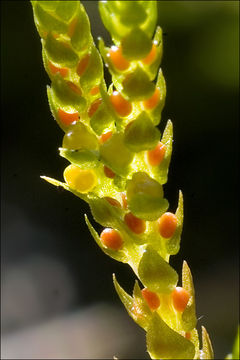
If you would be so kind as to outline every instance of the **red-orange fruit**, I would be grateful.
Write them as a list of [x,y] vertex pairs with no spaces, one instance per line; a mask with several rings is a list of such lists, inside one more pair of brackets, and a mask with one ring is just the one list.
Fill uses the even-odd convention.
[[124,218],[124,220],[127,225],[131,231],[137,234],[141,234],[145,231],[146,227],[146,225],[145,221],[136,217],[131,213],[127,213]]
[[148,304],[149,308],[152,310],[156,310],[160,305],[160,300],[157,294],[151,291],[146,288],[145,288],[141,290],[142,295],[144,299],[145,299]]
[[97,95],[95,94],[99,93],[99,86],[98,85],[94,86],[90,91],[91,96],[92,95]]
[[176,215],[170,212],[166,212],[158,219],[159,231],[160,235],[165,238],[169,238],[173,236],[175,231],[177,227],[177,219]]
[[57,74],[58,72],[62,77],[66,77],[68,75],[69,71],[69,69],[64,67],[65,68],[58,67],[54,65],[50,60],[48,63],[48,65],[50,70],[53,75]]
[[124,117],[128,116],[131,112],[132,110],[132,106],[130,102],[123,98],[121,94],[119,92],[115,91],[114,91],[110,97],[110,100],[115,110],[120,116]]
[[160,92],[159,88],[156,88],[155,91],[151,97],[144,101],[143,102],[144,108],[148,110],[151,110],[156,107],[159,102],[160,98]]
[[79,62],[77,66],[77,67],[76,71],[79,76],[81,76],[85,71],[88,65],[90,57],[90,54],[86,54]]
[[189,340],[191,339],[191,333],[190,332],[186,332],[185,334],[185,338]]
[[104,169],[103,167],[105,175],[109,178],[114,178],[115,176],[115,174],[111,169],[104,165]]
[[173,291],[171,295],[172,296],[173,304],[174,307],[177,311],[182,312],[184,311],[186,307],[190,297],[188,291],[181,287],[176,287]]
[[113,198],[109,197],[104,197],[104,199],[108,201],[112,206],[115,206],[121,208],[121,205],[119,201]]
[[88,110],[88,116],[90,117],[94,116],[93,115],[96,111],[102,102],[102,99],[100,98],[98,99],[96,99],[90,106]]
[[62,123],[67,126],[71,124],[79,119],[79,113],[77,112],[70,113],[63,110],[59,108],[58,113],[58,115]]
[[160,164],[164,158],[166,150],[166,146],[161,142],[159,142],[154,149],[148,151],[147,153],[147,157],[148,161],[151,166],[156,166],[160,165]]
[[71,22],[68,29],[67,35],[71,38],[73,35],[74,34],[78,19],[78,17],[75,17]]
[[127,69],[128,68],[130,64],[123,56],[121,47],[114,46],[113,45],[109,51],[108,57],[109,56],[111,60],[111,61],[116,69],[119,70],[123,71]]
[[103,244],[104,245],[109,248],[113,250],[120,250],[123,244],[123,240],[119,232],[113,229],[109,228],[105,228],[102,232],[100,236],[100,239]]
[[67,81],[67,83],[70,89],[77,94],[80,95],[82,94],[82,91],[81,90],[77,85],[70,81]]
[[153,44],[151,49],[148,55],[143,59],[142,60],[143,63],[147,65],[150,65],[155,60],[156,56],[157,49],[155,44]]
[[99,139],[99,142],[102,144],[108,140],[112,135],[112,131],[108,131],[110,132],[104,133],[102,134]]

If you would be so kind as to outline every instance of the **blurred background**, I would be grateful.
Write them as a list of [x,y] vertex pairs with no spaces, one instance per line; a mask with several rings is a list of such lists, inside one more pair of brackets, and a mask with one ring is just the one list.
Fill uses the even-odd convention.
[[[1,1],[1,148],[2,161],[1,184],[1,266],[2,358],[40,358],[111,358],[115,355],[120,358],[148,358],[145,346],[145,334],[127,315],[113,288],[112,273],[116,273],[120,284],[129,292],[133,291],[134,277],[130,268],[105,256],[93,241],[84,222],[84,213],[91,214],[85,203],[70,193],[59,190],[40,179],[41,174],[61,180],[63,171],[68,162],[57,154],[63,135],[51,115],[47,101],[46,88],[49,81],[42,64],[40,40],[34,25],[30,1]],[[180,273],[183,259],[187,260],[193,273],[196,291],[198,326],[204,325],[209,331],[217,358],[222,359],[231,349],[238,322],[238,265],[238,215],[238,181],[239,154],[238,148],[239,42],[239,1],[158,1],[159,23],[164,33],[164,54],[162,66],[167,85],[167,100],[159,129],[164,129],[167,119],[171,118],[174,124],[174,149],[165,194],[170,203],[170,210],[176,209],[179,188],[183,191],[185,202],[185,218],[181,249],[178,255],[171,258],[171,263]],[[101,35],[110,46],[110,39],[100,20],[96,1],[82,1],[89,15],[94,39]]]

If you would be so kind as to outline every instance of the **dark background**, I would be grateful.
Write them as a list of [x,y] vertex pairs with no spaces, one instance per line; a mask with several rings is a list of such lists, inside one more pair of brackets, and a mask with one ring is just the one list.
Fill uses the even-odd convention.
[[[1,1],[1,108],[2,184],[1,188],[2,280],[2,328],[4,335],[58,315],[99,302],[105,302],[122,307],[112,285],[111,274],[115,271],[122,286],[131,292],[134,278],[130,268],[107,257],[97,248],[86,227],[83,215],[90,212],[87,205],[70,193],[60,192],[54,187],[40,179],[40,174],[62,180],[62,172],[68,163],[57,154],[63,135],[51,116],[47,101],[46,88],[49,81],[42,64],[40,39],[34,26],[30,1]],[[170,263],[180,272],[183,259],[187,260],[192,270],[195,282],[198,317],[205,315],[198,323],[207,327],[212,339],[217,358],[222,358],[230,351],[238,321],[238,191],[239,185],[238,170],[238,87],[239,83],[238,12],[238,1],[159,1],[159,23],[164,33],[164,54],[162,66],[167,85],[167,100],[159,129],[163,129],[168,118],[174,123],[174,148],[165,195],[175,210],[179,188],[183,191],[185,202],[185,218],[181,249],[178,255],[171,258]],[[110,46],[109,37],[100,20],[96,1],[82,1],[89,15],[94,39],[102,35]]]

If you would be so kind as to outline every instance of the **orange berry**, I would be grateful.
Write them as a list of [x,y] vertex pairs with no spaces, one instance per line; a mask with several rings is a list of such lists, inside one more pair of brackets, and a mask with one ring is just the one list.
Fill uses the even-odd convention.
[[102,144],[108,140],[112,135],[112,132],[110,131],[106,133],[104,133],[102,134],[99,139],[99,142]]
[[156,56],[156,46],[157,45],[153,44],[151,49],[148,55],[143,59],[142,60],[143,63],[147,65],[150,65],[155,60]]
[[107,247],[114,250],[118,250],[122,247],[123,243],[122,237],[121,236],[118,231],[115,230],[110,228],[105,228],[102,232],[100,236],[101,242]]
[[189,300],[190,296],[188,292],[188,291],[181,287],[176,287],[173,291],[171,295],[172,295],[173,304],[175,309],[180,312],[183,312],[185,309]]
[[123,56],[121,47],[113,46],[112,46],[110,50],[108,55],[110,58],[115,68],[122,71],[127,69],[128,68],[130,64]]
[[191,333],[190,332],[186,332],[185,334],[185,338],[189,340],[191,339]]
[[67,81],[67,84],[72,91],[79,95],[83,94],[82,93],[81,89],[75,84],[73,82],[69,81]]
[[114,178],[115,177],[115,173],[110,169],[106,166],[104,164],[104,171],[105,175],[109,178]]
[[145,221],[136,217],[131,213],[127,213],[124,218],[124,220],[127,225],[130,229],[131,231],[137,234],[140,234],[144,232],[146,228],[146,224]]
[[121,94],[119,92],[115,91],[114,91],[112,95],[110,96],[110,100],[115,110],[119,115],[123,117],[127,116],[131,113],[132,109],[132,106],[130,102],[123,98]]
[[75,17],[71,22],[68,29],[67,35],[71,38],[72,38],[73,34],[74,34],[78,19],[78,17]]
[[177,227],[177,219],[176,215],[170,212],[166,212],[158,219],[159,231],[160,235],[165,238],[169,238],[172,237]]
[[98,99],[96,99],[90,106],[88,110],[88,116],[90,117],[94,116],[93,115],[96,111],[102,102],[102,99],[100,98]]
[[90,94],[92,95],[96,95],[99,91],[99,86],[98,85],[94,87],[90,90]]
[[160,300],[157,294],[151,291],[146,288],[145,288],[141,290],[142,295],[144,299],[145,299],[148,304],[149,308],[152,310],[156,310],[160,305]]
[[115,199],[110,197],[104,197],[104,199],[108,201],[112,206],[115,206],[121,208],[121,205],[118,200]]
[[55,66],[52,62],[49,61],[48,64],[50,70],[53,75],[58,74],[56,73],[61,73],[59,74],[63,77],[66,77],[68,75],[69,71],[69,69],[67,68],[63,68]]
[[151,166],[155,166],[159,165],[162,161],[165,155],[166,150],[166,146],[161,142],[159,142],[155,148],[147,152],[147,157],[148,161]]
[[156,107],[160,99],[160,92],[159,88],[156,88],[155,91],[151,97],[143,102],[144,108],[148,110],[151,110]]
[[62,123],[67,126],[71,124],[79,119],[79,114],[78,112],[74,112],[72,113],[66,112],[59,108],[58,113],[58,115]]
[[128,205],[127,202],[127,198],[125,193],[121,193],[122,203],[124,209],[127,209]]
[[84,73],[88,65],[90,57],[90,54],[86,54],[79,62],[76,69],[77,74],[80,76]]

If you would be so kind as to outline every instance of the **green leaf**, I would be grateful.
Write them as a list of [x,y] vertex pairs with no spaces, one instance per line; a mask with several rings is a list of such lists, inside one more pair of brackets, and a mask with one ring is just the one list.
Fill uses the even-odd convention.
[[164,77],[161,69],[159,69],[158,76],[156,84],[156,87],[159,88],[160,92],[160,99],[156,107],[150,112],[150,116],[152,117],[153,121],[154,124],[157,125],[160,123],[161,117],[161,113],[163,108],[165,104],[166,94],[166,85]]
[[209,335],[208,334],[204,326],[202,326],[202,342],[203,348],[201,354],[201,359],[214,359],[214,355],[212,346]]
[[80,78],[80,84],[82,88],[86,91],[89,91],[94,85],[99,83],[103,77],[103,66],[101,57],[98,51],[95,46],[94,44],[91,49],[91,51],[88,65],[86,69]]
[[90,125],[97,135],[101,135],[112,123],[113,125],[114,119],[109,112],[108,109],[104,103],[102,104],[101,104],[97,110],[93,115],[90,120]]
[[91,198],[93,199],[89,199],[89,203],[94,220],[99,223],[103,226],[110,227],[114,227],[114,228],[118,227],[118,222],[117,218],[121,218],[119,217],[122,216],[123,210],[119,208],[111,206],[106,199],[102,198]]
[[75,91],[74,92],[65,80],[64,80],[60,74],[57,74],[53,77],[52,82],[52,89],[55,95],[55,97],[57,97],[59,101],[62,105],[73,106],[77,111],[82,112],[86,106],[86,101],[79,93],[78,95]]
[[123,88],[122,92],[125,96],[129,98],[130,101],[141,101],[146,99],[152,96],[155,90],[155,83],[151,82],[148,76],[144,70],[139,67],[135,70],[135,71],[128,74],[125,78],[122,83]]
[[183,192],[179,191],[179,196],[178,207],[175,214],[177,218],[177,227],[174,234],[166,243],[166,248],[167,252],[171,255],[173,255],[177,254],[180,248],[180,243],[182,230],[183,224],[183,198],[182,193]]
[[90,222],[86,214],[85,215],[85,220],[91,234],[98,245],[104,253],[116,260],[121,262],[126,263],[127,262],[127,258],[123,250],[112,250],[110,249],[105,247],[102,243],[98,234],[93,227]]
[[194,345],[188,340],[170,328],[161,318],[156,312],[154,312],[150,323],[147,330],[147,349],[152,359],[194,359],[195,350]]
[[49,183],[55,186],[64,188],[66,190],[72,193],[76,196],[80,198],[85,201],[87,201],[87,195],[84,194],[79,192],[72,189],[65,183],[64,183],[52,178],[44,176],[39,176],[43,179]]
[[[63,141],[62,147],[69,150],[77,150],[81,149],[94,150],[98,150],[99,146],[97,137],[94,133],[90,131],[88,127],[79,121],[75,124],[69,126],[68,130],[64,136]],[[97,156],[97,154],[94,155]]]
[[136,120],[131,123],[129,127],[127,127],[124,136],[124,141],[126,145],[131,151],[136,152],[147,150],[154,148],[157,144],[160,138],[160,133],[158,129],[152,124],[152,122],[146,113],[147,112],[142,112],[137,118]]
[[138,269],[139,277],[143,284],[147,287],[152,291],[160,293],[169,293],[173,290],[176,285],[178,281],[178,276],[176,272],[149,244],[145,250],[140,261]]
[[76,16],[71,24],[72,27],[71,32],[72,30],[71,39],[71,43],[74,49],[78,51],[82,51],[87,48],[92,40],[92,38],[90,30],[90,25],[88,17],[82,4],[81,3]]
[[128,35],[123,38],[121,43],[123,56],[128,60],[132,61],[133,60],[138,60],[142,59],[147,56],[150,51],[151,51],[152,43],[151,39],[146,35],[144,31],[137,27],[135,27],[130,31]]
[[195,310],[195,294],[192,276],[190,269],[188,266],[186,261],[183,262],[182,275],[182,285],[185,290],[187,290],[190,295],[190,298],[186,307],[183,313],[182,314],[182,322],[183,330],[187,332],[191,331],[192,329],[196,327],[197,320]]
[[72,18],[76,11],[79,6],[79,1],[71,1],[67,0],[69,1],[59,1],[55,11],[57,16],[58,16],[62,19],[67,22]]
[[135,315],[134,314],[133,309],[134,303],[133,299],[119,284],[116,279],[115,274],[113,274],[113,281],[115,289],[121,301],[125,307],[128,313],[133,319],[135,321],[137,320]]
[[60,152],[60,155],[68,160],[73,164],[78,166],[83,169],[87,169],[96,167],[99,165],[98,158],[98,152],[84,149],[74,150],[70,150],[62,148],[59,148]]
[[125,145],[124,142],[123,134],[121,133],[116,133],[112,135],[110,139],[101,146],[100,145],[100,150],[101,160],[115,172],[119,175],[126,175],[128,171],[128,166],[131,162],[133,158],[133,154],[128,149]]
[[50,86],[47,86],[47,95],[50,108],[52,115],[57,122],[60,128],[65,132],[68,127],[61,123],[58,118],[58,108],[56,98],[52,89]]
[[147,328],[152,316],[152,313],[148,305],[143,297],[137,280],[136,279],[133,292],[134,308],[134,312],[137,319],[138,320],[134,320],[138,323],[139,327],[140,325],[143,329],[147,330]]
[[68,28],[66,24],[58,19],[53,15],[48,13],[46,7],[41,3],[54,3],[54,1],[43,2],[41,1],[37,1],[34,7],[33,7],[35,19],[36,24],[40,31],[45,31],[49,32],[53,31],[57,33],[58,34],[64,34],[66,33]]
[[120,3],[121,5],[119,10],[120,22],[124,25],[128,27],[135,27],[141,24],[145,21],[146,17],[146,12],[142,6],[136,1],[127,1]]
[[169,165],[170,163],[172,151],[173,133],[173,128],[171,120],[168,120],[162,136],[161,141],[165,146],[165,153],[164,158],[161,163],[157,166],[153,166],[149,165],[150,168],[154,178],[160,182],[161,184],[165,184],[167,182]]
[[67,43],[61,39],[55,39],[51,33],[48,33],[46,40],[44,43],[45,49],[48,57],[53,61],[61,65],[72,67],[76,65],[78,61],[78,57],[76,53],[72,50],[68,43]]
[[158,13],[157,5],[157,1],[153,1],[147,0],[149,1],[142,1],[141,5],[145,10],[147,14],[146,19],[146,21],[140,26],[143,31],[150,37],[148,38],[152,38],[156,25]]
[[59,1],[51,1],[47,0],[49,1],[31,1],[32,3],[37,5],[37,4],[41,6],[44,10],[49,11],[55,11],[56,8],[59,3]]
[[153,179],[147,174],[143,172],[138,172],[133,174],[132,179],[127,181],[127,191],[128,205],[131,212],[136,216],[142,219],[152,221],[157,219],[161,214],[165,212],[168,207],[168,201],[163,198],[163,190],[161,185],[157,181]]

